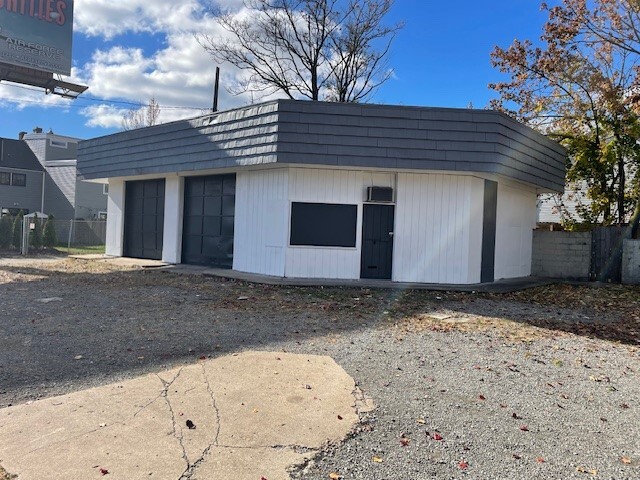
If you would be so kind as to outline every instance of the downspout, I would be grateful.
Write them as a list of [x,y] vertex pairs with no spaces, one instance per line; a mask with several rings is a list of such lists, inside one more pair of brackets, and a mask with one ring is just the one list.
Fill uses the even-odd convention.
[[41,212],[44,213],[44,205],[45,185],[45,177],[46,171],[43,170],[42,175],[42,186],[41,205]]

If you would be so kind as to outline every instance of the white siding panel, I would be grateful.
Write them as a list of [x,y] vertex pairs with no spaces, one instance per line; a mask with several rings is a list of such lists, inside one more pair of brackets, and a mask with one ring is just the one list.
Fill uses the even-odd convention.
[[[398,174],[396,221],[394,243],[394,266],[393,281],[433,283],[474,283],[479,281],[479,270],[480,264],[478,249],[471,242],[477,235],[472,229],[472,216],[474,212],[471,204],[473,191],[482,181],[469,176],[433,174]],[[472,268],[469,263],[471,259],[479,265]],[[482,211],[480,202],[480,215]]]
[[109,191],[107,203],[107,224],[105,254],[109,255],[121,257],[123,254],[124,214],[125,192],[125,184],[123,180],[119,179],[109,179]]
[[276,169],[256,171],[238,172],[236,179],[236,198],[233,270],[284,277],[285,251],[287,243],[288,207],[288,169]]
[[536,193],[533,188],[517,184],[509,184],[499,181],[498,189],[496,235],[495,279],[524,277],[531,275],[532,241],[533,232],[536,222]]
[[290,172],[290,187],[289,198],[290,202],[300,202],[354,204],[358,206],[358,212],[356,230],[356,248],[312,247],[288,246],[286,258],[286,277],[354,279],[360,278],[362,222],[362,206],[368,186],[386,186],[395,187],[395,175],[391,173],[376,173],[355,171],[320,169],[292,168]]
[[170,176],[165,179],[165,198],[162,260],[169,263],[180,263],[181,258],[184,193],[184,177]]

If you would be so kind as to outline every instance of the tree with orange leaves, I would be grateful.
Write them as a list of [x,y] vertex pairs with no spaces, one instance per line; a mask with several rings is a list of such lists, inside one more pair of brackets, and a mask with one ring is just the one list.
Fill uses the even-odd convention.
[[640,214],[640,142],[640,2],[632,0],[563,0],[560,5],[551,7],[543,3],[541,8],[549,13],[538,45],[526,40],[516,40],[507,48],[496,47],[492,53],[492,64],[511,78],[507,81],[489,85],[501,95],[492,105],[558,140],[566,146],[570,154],[567,179],[572,182],[585,182],[592,202],[580,212],[589,223],[624,224],[635,213],[636,219]]

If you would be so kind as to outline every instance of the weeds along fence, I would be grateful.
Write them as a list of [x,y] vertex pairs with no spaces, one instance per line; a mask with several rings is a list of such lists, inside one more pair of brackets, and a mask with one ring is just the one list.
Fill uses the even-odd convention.
[[[53,220],[55,235],[54,247],[59,250],[87,250],[87,252],[103,253],[106,240],[106,221],[102,220]],[[32,218],[29,220],[25,219],[22,235],[23,240],[22,245],[22,254],[25,255],[38,249],[39,245],[34,245],[33,239],[35,229],[40,229],[41,235],[43,234],[44,226],[46,219],[38,219],[35,223]]]

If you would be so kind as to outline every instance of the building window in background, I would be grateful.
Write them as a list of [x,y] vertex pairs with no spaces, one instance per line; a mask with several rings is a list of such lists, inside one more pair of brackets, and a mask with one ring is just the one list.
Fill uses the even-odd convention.
[[13,173],[12,176],[11,185],[23,187],[26,186],[26,174],[21,174]]

